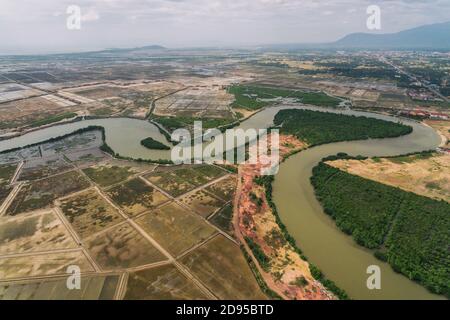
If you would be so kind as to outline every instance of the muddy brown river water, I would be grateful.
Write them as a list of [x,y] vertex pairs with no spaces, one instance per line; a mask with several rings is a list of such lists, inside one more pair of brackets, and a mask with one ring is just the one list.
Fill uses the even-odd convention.
[[[414,131],[409,135],[396,138],[336,143],[315,147],[294,155],[282,164],[274,183],[274,200],[282,220],[306,256],[323,271],[325,275],[348,293],[352,299],[443,299],[443,297],[432,294],[424,288],[392,270],[390,266],[376,259],[371,251],[358,246],[351,238],[340,231],[331,219],[324,213],[320,204],[316,199],[313,189],[309,181],[312,173],[312,168],[318,164],[322,158],[342,152],[352,155],[375,156],[391,156],[434,149],[440,144],[440,137],[433,129],[415,122],[377,114],[345,110],[332,112],[378,118],[389,121],[400,121],[413,127]],[[68,133],[90,125],[99,125],[105,127],[107,143],[120,155],[134,158],[153,159],[170,159],[170,151],[155,151],[146,149],[140,145],[140,141],[149,136],[161,142],[168,143],[155,126],[145,121],[119,118],[115,119],[91,120],[51,127],[8,140],[0,141],[0,151],[41,141]],[[268,108],[242,123],[240,128],[266,128],[272,124],[273,118],[279,110],[295,108],[328,111],[320,108],[292,105]],[[365,270],[372,265],[378,265],[381,269],[381,290],[369,290],[366,285],[368,275]]]

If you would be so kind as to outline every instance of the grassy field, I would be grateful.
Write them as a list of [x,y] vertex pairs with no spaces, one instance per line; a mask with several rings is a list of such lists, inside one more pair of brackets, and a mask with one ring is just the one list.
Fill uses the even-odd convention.
[[271,104],[270,100],[281,98],[293,98],[302,103],[327,107],[337,107],[342,100],[329,96],[322,92],[307,92],[298,90],[294,90],[245,85],[236,85],[229,88],[229,92],[235,96],[235,100],[233,103],[233,107],[242,108],[249,110],[257,110]]
[[214,197],[208,193],[203,190],[200,190],[193,193],[188,194],[181,198],[181,201],[188,206],[195,212],[201,216],[206,218],[224,206],[225,202]]
[[121,222],[125,221],[119,213],[94,190],[90,190],[63,200],[60,205],[61,209],[66,217],[80,237],[84,239],[104,229]]
[[103,187],[106,187],[120,182],[127,179],[134,173],[130,167],[122,167],[114,165],[101,165],[103,166],[92,167],[84,169],[83,168],[83,172],[96,183]]
[[227,204],[226,206],[222,208],[219,212],[212,217],[210,221],[216,226],[227,233],[231,235],[233,234],[233,226],[232,222],[233,214],[233,205],[231,204]]
[[226,174],[227,172],[215,166],[207,165],[201,165],[197,166],[194,166],[178,168],[162,171],[153,172],[144,176],[149,181],[174,197],[179,196],[220,177]]
[[13,164],[9,165],[0,165],[0,187],[5,185],[9,184],[9,182],[13,176],[16,170],[17,166],[17,164]]
[[217,179],[226,174],[227,173],[223,170],[214,166],[208,165],[202,165],[198,166],[195,166],[187,168],[179,169],[173,172],[176,176],[187,182],[188,182],[196,187],[198,187],[208,183],[213,180]]
[[208,177],[203,174],[198,170],[193,168],[183,168],[185,169],[180,169],[175,171],[174,174],[178,177],[187,182],[188,182],[196,187],[198,187],[207,183],[208,183],[209,179]]
[[147,180],[159,187],[171,195],[175,197],[192,190],[214,180],[219,178],[227,173],[227,172],[215,166],[205,165],[201,165],[199,166],[194,166],[179,168],[173,170],[154,172],[145,176]]
[[7,215],[15,215],[19,213],[25,212],[48,207],[52,205],[53,201],[56,199],[87,188],[90,186],[88,181],[76,171],[72,171],[60,175],[37,181],[34,181],[22,187],[7,210]]
[[52,116],[39,120],[35,121],[30,124],[30,127],[39,127],[45,125],[51,124],[57,122],[67,119],[73,118],[77,116],[77,114],[72,112],[68,112],[64,113]]
[[369,248],[378,249],[376,253],[377,257],[388,262],[394,269],[411,279],[419,282],[433,292],[450,296],[450,270],[449,266],[450,258],[449,250],[450,206],[449,202],[435,200],[346,173],[328,165],[322,163],[313,170],[312,183],[315,189],[317,197],[322,204],[326,213],[334,218],[339,228],[352,235],[358,243]]
[[184,180],[180,177],[174,172],[156,172],[146,175],[145,178],[152,183],[171,195],[171,196],[176,197],[196,188],[194,185]]
[[233,86],[228,89],[229,93],[234,94],[235,100],[232,105],[233,107],[237,108],[241,108],[249,110],[255,110],[260,109],[270,104],[269,102],[257,100],[260,99],[273,99],[277,97],[267,93],[266,93],[264,89],[260,89],[256,87],[244,86]]
[[0,205],[4,202],[12,190],[12,187],[11,187],[4,185],[0,185]]
[[111,199],[116,203],[130,216],[135,216],[143,212],[153,208],[169,200],[164,194],[152,187],[142,180],[138,178],[136,178],[114,187],[107,192]]
[[195,166],[194,169],[195,171],[199,172],[205,176],[209,181],[214,180],[226,174],[227,172],[222,169],[212,165],[202,165],[198,166]]
[[172,254],[176,256],[213,235],[216,231],[199,217],[177,204],[173,202],[158,209],[148,213],[136,220],[136,221],[146,232]]
[[136,230],[127,224],[123,224],[86,240],[86,247],[90,254],[103,270],[109,270],[122,269],[140,266],[166,260],[165,256],[161,253],[145,238]]
[[397,123],[390,122],[377,119],[344,115],[325,112],[321,112],[306,110],[283,110],[278,112],[274,119],[274,124],[281,127],[280,132],[284,134],[291,134],[312,146],[327,143],[343,141],[372,139],[379,138],[396,137],[408,134],[412,132],[412,128],[408,126]]
[[232,200],[236,189],[237,183],[237,182],[235,177],[230,177],[216,183],[212,185],[207,187],[206,190],[212,194],[227,202]]
[[124,299],[127,300],[206,300],[207,298],[197,286],[174,266],[170,264],[132,273],[129,276],[126,293]]
[[266,298],[255,279],[249,266],[239,247],[229,240],[222,236],[216,236],[206,244],[182,258],[181,262],[189,268],[191,272],[217,296],[221,299],[246,299],[253,300]]

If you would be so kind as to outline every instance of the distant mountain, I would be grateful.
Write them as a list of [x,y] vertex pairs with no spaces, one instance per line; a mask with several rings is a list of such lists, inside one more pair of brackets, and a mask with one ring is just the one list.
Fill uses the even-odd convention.
[[91,57],[100,56],[104,57],[105,56],[110,56],[134,54],[147,54],[158,53],[162,51],[167,50],[165,47],[157,45],[150,45],[148,46],[139,47],[131,48],[109,48],[101,50],[92,51],[78,52],[69,53],[53,54],[51,55],[62,56],[72,56],[76,57],[81,56],[87,56]]
[[450,49],[450,22],[428,25],[427,25],[399,32],[395,33],[387,34],[356,33],[348,35],[341,39],[333,43],[327,45],[331,47],[344,48],[393,49]]
[[104,50],[102,51],[107,52],[124,52],[143,51],[164,50],[166,50],[166,48],[162,46],[158,45],[151,45],[147,46],[131,48],[112,48]]
[[335,42],[327,43],[301,43],[262,45],[256,49],[265,51],[270,50],[276,50],[291,51],[309,49],[365,49],[391,49],[395,50],[408,49],[436,50],[443,49],[445,50],[450,49],[450,22],[434,24],[423,26],[395,33],[385,34],[363,33],[356,33],[350,34]]

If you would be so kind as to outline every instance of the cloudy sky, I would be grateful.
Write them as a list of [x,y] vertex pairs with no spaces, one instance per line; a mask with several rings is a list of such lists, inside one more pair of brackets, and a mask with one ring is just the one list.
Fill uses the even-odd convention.
[[[378,5],[381,9],[382,32],[393,32],[425,24],[450,21],[450,0],[38,0],[0,0],[0,54],[82,51],[115,47],[126,47],[158,44],[170,47],[215,46],[242,46],[275,43],[323,42],[333,41],[351,32],[370,32],[366,26],[367,15],[366,10],[369,5]],[[67,29],[67,7],[75,5],[81,9],[81,30],[71,30]]]

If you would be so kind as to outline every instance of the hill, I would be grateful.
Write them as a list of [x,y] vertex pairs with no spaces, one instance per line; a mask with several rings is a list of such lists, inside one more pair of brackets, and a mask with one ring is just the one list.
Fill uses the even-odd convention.
[[427,25],[399,32],[395,33],[387,34],[356,33],[348,35],[341,39],[333,43],[329,44],[329,46],[347,48],[366,48],[389,49],[450,49],[450,22],[436,24]]
[[331,49],[378,49],[403,50],[408,49],[435,50],[450,49],[450,22],[426,25],[394,33],[387,33],[383,34],[375,33],[353,33],[348,35],[337,41],[328,43],[300,43],[280,44],[264,45],[257,48],[264,51],[269,50],[294,51],[298,50]]

